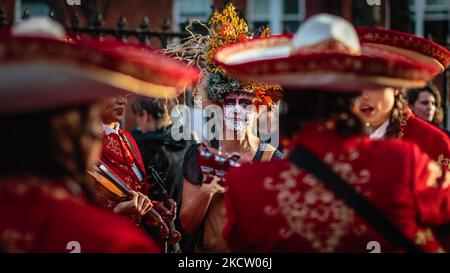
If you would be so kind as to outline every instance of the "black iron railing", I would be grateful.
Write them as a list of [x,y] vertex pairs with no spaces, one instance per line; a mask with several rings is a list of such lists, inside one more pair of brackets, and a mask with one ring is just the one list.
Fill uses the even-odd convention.
[[[188,32],[177,32],[171,31],[171,25],[169,19],[165,18],[161,27],[161,30],[152,30],[150,27],[149,17],[145,16],[138,27],[132,28],[128,27],[127,19],[123,15],[119,18],[115,28],[111,27],[106,27],[103,18],[103,14],[97,12],[92,23],[85,26],[80,26],[80,16],[76,13],[73,14],[70,19],[70,25],[64,26],[67,32],[78,38],[85,34],[101,39],[108,36],[112,36],[119,40],[126,42],[131,38],[136,38],[141,44],[149,46],[150,44],[150,40],[154,38],[159,39],[161,48],[165,48],[173,38],[182,38],[187,36]],[[0,6],[0,28],[9,26],[13,23],[9,22],[4,9]],[[26,8],[25,8],[22,15],[22,19],[26,19],[31,16],[30,11]],[[48,15],[49,17],[54,18],[54,14],[51,10]]]

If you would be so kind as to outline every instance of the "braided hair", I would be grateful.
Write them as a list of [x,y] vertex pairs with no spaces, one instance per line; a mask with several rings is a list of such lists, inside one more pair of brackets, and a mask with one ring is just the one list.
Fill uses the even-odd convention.
[[398,94],[395,95],[394,105],[389,119],[389,126],[387,127],[385,137],[390,138],[397,138],[401,137],[401,129],[406,118],[407,113],[406,112],[405,108],[407,105],[404,93],[399,90]]

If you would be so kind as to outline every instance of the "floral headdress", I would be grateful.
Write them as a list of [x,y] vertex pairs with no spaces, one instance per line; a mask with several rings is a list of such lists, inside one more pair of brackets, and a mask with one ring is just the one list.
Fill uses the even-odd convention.
[[[225,9],[219,12],[215,12],[208,23],[209,27],[194,20],[185,29],[192,35],[177,44],[170,45],[165,52],[185,61],[189,64],[198,66],[203,71],[203,78],[193,92],[197,95],[203,91],[206,91],[207,97],[217,102],[222,103],[225,97],[229,92],[240,91],[247,92],[256,98],[256,105],[265,105],[269,106],[277,102],[281,96],[281,86],[258,82],[241,81],[229,78],[225,75],[225,71],[213,61],[213,57],[216,51],[222,47],[235,42],[251,40],[256,37],[266,37],[270,36],[270,29],[264,28],[256,34],[248,34],[248,26],[244,19],[240,18],[232,4],[228,4]],[[208,30],[208,35],[194,34],[190,29],[195,21]]]

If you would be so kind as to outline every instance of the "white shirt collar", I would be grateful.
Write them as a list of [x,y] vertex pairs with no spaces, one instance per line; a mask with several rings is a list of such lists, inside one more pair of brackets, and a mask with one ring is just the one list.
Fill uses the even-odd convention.
[[108,135],[112,133],[117,134],[118,134],[119,129],[120,125],[121,124],[117,123],[116,124],[113,129],[105,124],[102,124],[103,129],[106,135]]
[[388,118],[383,124],[370,134],[370,138],[373,139],[380,139],[384,138],[384,137],[386,133],[387,127],[388,127],[390,123]]

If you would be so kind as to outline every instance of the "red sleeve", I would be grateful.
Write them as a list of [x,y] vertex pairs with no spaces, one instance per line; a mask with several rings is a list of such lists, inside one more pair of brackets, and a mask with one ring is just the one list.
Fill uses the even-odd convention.
[[444,170],[435,162],[431,160],[426,154],[422,153],[415,144],[413,147],[413,160],[415,164],[410,168],[413,170],[413,188],[417,206],[419,219],[423,224],[436,226],[450,222],[450,175],[448,170]]
[[450,171],[450,141],[448,137],[443,133],[440,134],[436,136],[432,143],[436,150],[437,158],[433,159],[437,161],[438,164],[442,167],[444,171]]
[[222,234],[229,248],[234,252],[249,252],[249,249],[245,246],[247,245],[246,236],[243,236],[241,232],[239,232],[239,205],[237,202],[236,189],[239,182],[242,181],[244,172],[240,171],[237,169],[232,169],[227,173],[226,182],[228,187],[228,191],[225,194],[224,200],[225,204],[226,218],[225,226]]
[[448,137],[445,133],[435,126],[419,118],[412,116],[407,124],[409,125],[408,136],[406,138],[418,144],[419,148],[424,152],[429,155],[431,159],[437,161],[445,170],[450,171],[450,141]]
[[116,253],[139,252],[154,253],[161,252],[158,244],[150,237],[145,234],[143,230],[135,226],[128,219],[121,219],[113,214],[86,204],[81,204],[70,202],[59,202],[60,206],[53,206],[49,212],[46,221],[45,229],[41,232],[42,238],[49,238],[45,243],[45,251],[56,252],[67,252],[66,247],[67,242],[72,241],[78,241],[81,247],[81,252],[86,253]]

